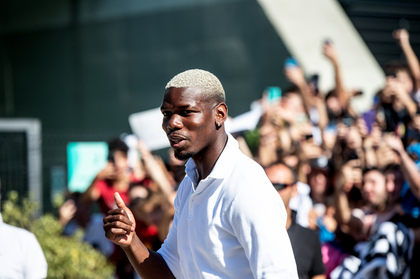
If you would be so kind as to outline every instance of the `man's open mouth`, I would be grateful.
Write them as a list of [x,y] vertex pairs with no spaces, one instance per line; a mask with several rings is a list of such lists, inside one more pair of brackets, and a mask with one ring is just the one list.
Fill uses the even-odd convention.
[[169,141],[171,146],[174,147],[178,147],[182,145],[182,144],[186,139],[184,137],[174,136],[168,136]]

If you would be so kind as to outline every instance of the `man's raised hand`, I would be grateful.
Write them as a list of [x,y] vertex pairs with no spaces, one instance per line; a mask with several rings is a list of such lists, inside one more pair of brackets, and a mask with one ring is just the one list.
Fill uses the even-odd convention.
[[116,244],[120,246],[129,246],[133,239],[135,232],[135,227],[136,225],[134,217],[131,211],[125,204],[117,191],[114,195],[115,202],[118,208],[108,211],[107,216],[103,220],[104,225],[103,228],[105,232],[105,236],[110,240]]

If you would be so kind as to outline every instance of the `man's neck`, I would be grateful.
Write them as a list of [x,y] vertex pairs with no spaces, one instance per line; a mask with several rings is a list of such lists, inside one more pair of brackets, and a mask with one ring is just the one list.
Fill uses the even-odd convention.
[[227,143],[228,137],[227,133],[223,133],[223,137],[222,135],[218,137],[217,142],[214,144],[212,149],[207,150],[205,154],[197,157],[193,159],[197,169],[199,175],[198,180],[198,182],[207,177],[211,172],[218,159],[222,153]]
[[291,225],[293,220],[292,219],[292,211],[289,206],[288,208],[287,206],[286,210],[287,214],[286,225],[286,230],[288,230],[289,229]]

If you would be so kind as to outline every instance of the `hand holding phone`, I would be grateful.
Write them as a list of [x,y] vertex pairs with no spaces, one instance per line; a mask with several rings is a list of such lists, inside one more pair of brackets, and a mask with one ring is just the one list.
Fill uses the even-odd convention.
[[266,88],[266,93],[267,99],[269,104],[272,104],[277,102],[280,101],[282,95],[282,91],[281,91],[280,87],[275,86],[271,86]]
[[328,59],[333,61],[336,60],[337,60],[337,55],[336,50],[332,42],[332,40],[328,39],[327,38],[324,42],[323,47],[323,52],[324,56],[328,58]]
[[298,67],[298,63],[297,62],[294,58],[290,57],[286,59],[284,63],[284,67],[285,69],[294,67]]

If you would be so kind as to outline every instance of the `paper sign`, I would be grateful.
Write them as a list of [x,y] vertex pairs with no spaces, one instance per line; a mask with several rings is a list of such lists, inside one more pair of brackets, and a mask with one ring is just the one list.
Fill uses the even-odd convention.
[[251,130],[255,129],[263,113],[263,109],[259,103],[257,102],[253,102],[251,106],[251,110],[242,114],[239,115],[232,119],[230,119],[226,123],[226,131],[230,133],[234,133],[238,132]]
[[84,192],[89,186],[95,177],[105,166],[107,162],[108,150],[108,146],[106,142],[71,142],[67,144],[68,180],[68,190],[71,192]]
[[142,140],[152,151],[169,147],[169,142],[165,133],[162,128],[162,116],[160,108],[157,108],[129,115],[129,123],[132,130],[134,134]]

